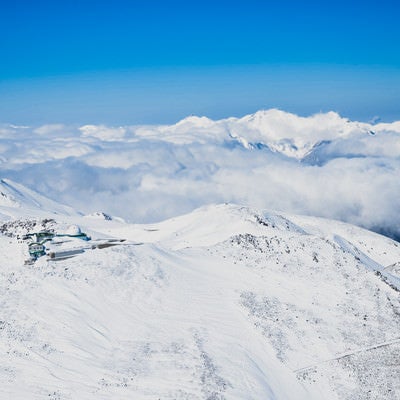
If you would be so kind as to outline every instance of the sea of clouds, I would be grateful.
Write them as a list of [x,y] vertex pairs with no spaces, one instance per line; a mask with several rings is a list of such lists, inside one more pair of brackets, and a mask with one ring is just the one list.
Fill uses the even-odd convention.
[[332,218],[352,223],[400,238],[400,122],[371,124],[350,121],[333,112],[303,117],[277,110],[267,110],[243,117],[213,121],[204,117],[189,117],[173,125],[130,126],[112,127],[101,125],[69,126],[55,124],[36,127],[0,125],[0,159],[1,177],[12,179],[56,200],[70,205],[86,213],[101,211],[122,217],[132,222],[153,222],[188,212],[199,206],[211,203],[231,202],[267,209]]

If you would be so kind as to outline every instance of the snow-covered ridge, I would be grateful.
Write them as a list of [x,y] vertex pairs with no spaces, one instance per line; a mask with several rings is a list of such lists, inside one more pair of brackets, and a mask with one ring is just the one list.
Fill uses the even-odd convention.
[[3,215],[7,215],[10,217],[23,216],[19,213],[37,215],[41,211],[45,214],[50,213],[64,215],[79,215],[79,213],[68,206],[60,204],[18,183],[14,182],[9,179],[0,179],[0,211]]
[[[112,127],[101,125],[90,124],[75,128],[56,124],[33,128],[12,125],[4,126],[1,131],[3,137],[10,137],[18,131],[19,135],[28,134],[32,131],[41,137],[51,135],[55,141],[63,138],[80,136],[87,144],[99,139],[107,142],[133,140],[141,138],[165,141],[178,144],[182,143],[201,142],[207,140],[222,141],[234,139],[248,148],[259,148],[261,144],[287,156],[302,159],[316,144],[362,134],[400,133],[400,122],[372,124],[354,121],[342,117],[336,112],[319,113],[308,117],[303,117],[276,109],[261,110],[261,111],[239,118],[234,117],[218,120],[213,120],[206,117],[190,116],[172,125],[125,126]],[[291,143],[290,149],[283,144]]]
[[126,128],[126,138],[131,136],[151,138],[155,140],[161,140],[177,144],[198,142],[203,143],[207,140],[218,141],[234,140],[248,149],[268,148],[275,152],[297,159],[301,159],[310,153],[317,145],[350,137],[357,137],[361,135],[374,135],[383,132],[393,132],[400,133],[399,122],[389,123],[373,124],[351,121],[334,112],[316,114],[308,117],[302,117],[276,109],[260,111],[240,118],[229,118],[215,121],[205,117],[190,116],[173,125],[167,126],[157,126],[135,127]]
[[[18,399],[149,399],[185,399],[356,400],[379,399],[396,400],[400,381],[395,359],[400,347],[399,259],[400,244],[382,236],[348,224],[318,218],[285,214],[230,204],[208,205],[187,214],[158,223],[132,225],[99,213],[88,217],[47,212],[53,219],[42,220],[45,210],[22,202],[14,210],[14,218],[0,221],[0,305],[0,338],[4,351],[0,352],[0,397]],[[24,265],[28,245],[21,237],[44,229],[60,235],[51,242],[51,251],[68,257],[40,257],[31,265]],[[83,240],[73,236],[83,232],[91,236]],[[0,204],[0,217],[10,206]],[[20,193],[27,193],[22,186],[17,186]],[[36,200],[45,200],[30,193]]]
[[206,117],[190,116],[172,125],[114,126],[88,124],[78,127],[54,124],[37,127],[0,126],[0,171],[3,177],[17,181],[59,202],[69,204],[87,214],[102,210],[109,215],[119,215],[129,221],[153,222],[179,215],[206,204],[228,202],[244,204],[258,208],[271,208],[291,213],[313,215],[342,220],[400,238],[400,216],[395,199],[400,196],[400,130],[398,122],[372,124],[353,121],[331,112],[304,117],[278,110],[264,110],[239,118],[228,118],[214,121]]

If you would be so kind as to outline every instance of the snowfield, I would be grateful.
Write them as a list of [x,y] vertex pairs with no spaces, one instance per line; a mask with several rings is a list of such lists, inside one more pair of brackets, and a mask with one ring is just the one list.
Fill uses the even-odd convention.
[[[83,216],[69,208],[50,201],[10,181],[2,181],[0,240],[0,398],[8,399],[250,399],[283,400],[336,399],[341,400],[400,399],[400,244],[386,237],[337,221],[258,210],[231,204],[211,205],[160,223],[141,225],[129,224],[101,213]],[[84,252],[67,259],[52,262],[46,255],[27,265],[27,244],[22,238],[24,234],[46,229],[64,233],[69,225],[77,225],[92,238],[87,242],[68,237],[63,246],[81,246]],[[126,239],[116,244],[110,239]],[[90,246],[91,242],[108,245]]]

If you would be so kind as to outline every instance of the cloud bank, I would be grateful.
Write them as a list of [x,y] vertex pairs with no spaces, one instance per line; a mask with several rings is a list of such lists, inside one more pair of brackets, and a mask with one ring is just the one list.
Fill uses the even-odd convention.
[[267,110],[243,117],[214,121],[204,117],[189,117],[174,125],[109,127],[102,125],[89,125],[74,127],[55,124],[36,127],[0,126],[0,165],[2,177],[8,177],[61,202],[66,203],[86,213],[100,210],[123,217],[134,222],[151,222],[184,213],[204,204],[223,202],[231,202],[286,212],[313,215],[337,219],[389,234],[394,237],[400,236],[400,122],[372,124],[350,121],[333,112],[315,115],[306,118],[276,110]]

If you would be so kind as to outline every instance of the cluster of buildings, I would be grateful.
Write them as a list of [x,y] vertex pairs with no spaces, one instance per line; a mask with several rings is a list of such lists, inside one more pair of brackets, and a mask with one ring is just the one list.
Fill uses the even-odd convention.
[[47,254],[46,244],[53,242],[55,238],[71,238],[80,239],[86,241],[90,240],[90,237],[83,233],[78,226],[75,225],[70,227],[66,233],[58,233],[51,231],[40,231],[38,232],[25,234],[22,239],[28,242],[28,248],[30,259],[30,261],[34,261],[38,259],[38,258]]

